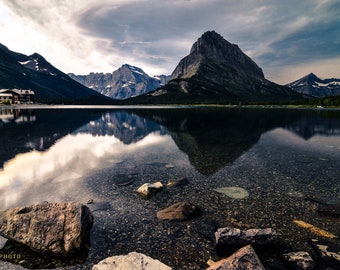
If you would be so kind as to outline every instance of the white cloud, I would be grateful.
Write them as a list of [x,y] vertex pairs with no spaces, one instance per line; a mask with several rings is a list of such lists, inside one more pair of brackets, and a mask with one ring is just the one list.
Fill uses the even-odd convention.
[[[298,62],[310,63],[316,52],[320,54],[317,59],[323,63],[334,57],[340,38],[335,33],[335,26],[339,21],[339,2],[331,0],[273,1],[262,1],[242,0],[238,1],[222,0],[194,0],[190,1],[180,0],[165,1],[147,0],[105,0],[101,1],[91,0],[48,1],[34,0],[1,0],[5,4],[0,4],[0,31],[3,43],[11,49],[28,54],[38,52],[54,65],[63,71],[83,74],[91,72],[110,72],[125,63],[139,66],[151,75],[162,73],[171,73],[181,58],[188,54],[192,45],[201,34],[208,30],[215,30],[232,43],[236,43],[264,69],[279,70],[278,74],[282,74],[279,65],[286,66],[291,59],[293,66]],[[269,74],[278,81],[282,75]],[[306,48],[306,44],[314,45]],[[326,44],[330,45],[326,50]]]

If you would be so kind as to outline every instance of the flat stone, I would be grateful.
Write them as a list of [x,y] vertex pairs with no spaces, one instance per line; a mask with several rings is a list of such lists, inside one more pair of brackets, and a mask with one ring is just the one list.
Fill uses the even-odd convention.
[[308,252],[300,251],[298,252],[292,252],[283,254],[283,256],[287,264],[291,269],[302,270],[311,270],[315,269],[315,263],[311,257]]
[[89,233],[92,227],[93,221],[93,217],[88,207],[76,202],[64,202],[50,203],[47,202],[39,204],[24,207],[20,207],[6,210],[0,213],[0,235],[7,238],[28,246],[37,251],[44,253],[51,253],[60,256],[67,256],[71,255],[86,244],[89,239]]
[[223,194],[229,197],[229,198],[236,199],[243,199],[248,197],[249,195],[248,191],[242,188],[238,187],[220,187],[222,188],[217,188],[213,190],[219,193]]
[[158,211],[157,214],[158,219],[167,220],[186,220],[194,217],[200,214],[200,209],[196,206],[190,203],[184,202],[178,202],[165,209]]
[[126,269],[133,270],[171,270],[172,268],[166,265],[159,261],[140,253],[132,252],[127,255],[112,256],[101,261],[97,264],[92,267],[92,270],[128,270]]
[[271,228],[261,229],[257,229],[241,230],[237,228],[232,228],[226,227],[224,228],[219,228],[215,233],[215,241],[217,247],[226,246],[243,246],[251,244],[251,245],[258,246],[276,245],[276,244],[280,243],[281,239],[281,235]]
[[163,184],[160,182],[157,182],[153,183],[146,183],[144,184],[135,191],[143,197],[143,198],[148,199],[150,198],[158,192],[159,190],[163,188]]
[[239,269],[260,270],[265,270],[265,269],[254,250],[251,245],[248,245],[240,249],[229,257],[221,260],[212,264],[207,270],[231,270],[231,269],[235,270]]

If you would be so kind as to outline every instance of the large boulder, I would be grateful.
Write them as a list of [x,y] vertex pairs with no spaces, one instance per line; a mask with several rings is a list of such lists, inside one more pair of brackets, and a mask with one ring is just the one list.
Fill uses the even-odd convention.
[[76,202],[62,202],[50,203],[47,202],[39,204],[6,210],[0,213],[0,234],[4,237],[18,242],[28,246],[33,249],[43,253],[51,253],[60,256],[67,256],[71,255],[86,244],[89,239],[89,233],[93,224],[93,217],[88,207]]
[[215,233],[215,239],[217,247],[228,246],[244,246],[250,244],[256,246],[263,246],[274,245],[280,243],[281,239],[281,235],[271,228],[261,229],[257,229],[241,230],[237,228],[232,228],[227,227],[223,228],[219,228]]
[[172,268],[164,264],[159,261],[140,253],[132,252],[127,255],[121,255],[109,257],[101,261],[97,264],[92,267],[92,270],[121,270],[125,269],[134,270],[171,270]]
[[248,245],[240,249],[229,257],[225,259],[223,259],[210,265],[210,267],[206,270],[221,270],[242,269],[261,270],[265,270],[265,269],[254,250],[251,245]]

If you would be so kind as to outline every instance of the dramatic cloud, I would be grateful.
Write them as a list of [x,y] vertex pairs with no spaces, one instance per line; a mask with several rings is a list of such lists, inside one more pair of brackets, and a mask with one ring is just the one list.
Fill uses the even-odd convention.
[[232,43],[235,43],[261,66],[268,78],[281,83],[292,81],[310,72],[314,72],[321,77],[340,77],[340,38],[338,28],[340,17],[340,2],[336,0],[318,0],[284,1],[270,0],[264,1],[242,0],[238,1],[226,0],[165,0],[161,1],[151,0],[70,0],[66,1],[52,0],[48,1],[34,0],[0,0],[0,31],[15,31],[0,41],[10,48],[25,52],[32,50],[44,55],[47,59],[65,72],[83,73],[104,71],[111,72],[125,63],[139,66],[150,74],[171,73],[180,59],[189,53],[191,46],[201,34],[208,30],[215,30]]

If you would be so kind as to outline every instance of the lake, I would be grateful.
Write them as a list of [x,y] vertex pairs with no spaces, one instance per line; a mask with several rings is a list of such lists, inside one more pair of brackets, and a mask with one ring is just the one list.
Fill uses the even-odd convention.
[[[159,260],[175,269],[206,269],[208,259],[218,260],[219,256],[214,249],[214,232],[218,227],[257,228],[273,228],[283,235],[284,251],[304,250],[316,254],[308,240],[319,237],[312,232],[296,225],[293,220],[301,220],[340,236],[339,217],[320,212],[321,207],[340,202],[340,111],[323,109],[236,108],[210,107],[178,107],[152,108],[138,107],[92,108],[65,108],[61,106],[54,108],[18,109],[0,108],[0,210],[47,201],[78,201],[90,207],[94,216],[94,225],[91,232],[91,246],[88,251],[66,260],[39,254],[13,242],[8,242],[0,254],[17,254],[11,258],[0,258],[0,269],[46,268],[85,269],[107,257],[137,251]],[[197,205],[202,211],[201,216],[185,221],[163,221],[157,219],[156,212],[178,202],[186,201]],[[165,187],[153,197],[146,201],[134,191],[143,184],[161,181]],[[224,187],[238,187],[247,192],[249,196],[238,198],[219,193],[215,189]],[[279,262],[276,254],[260,254],[260,258],[267,261],[266,267]],[[176,187],[167,187],[167,182],[187,178],[186,184]]]

